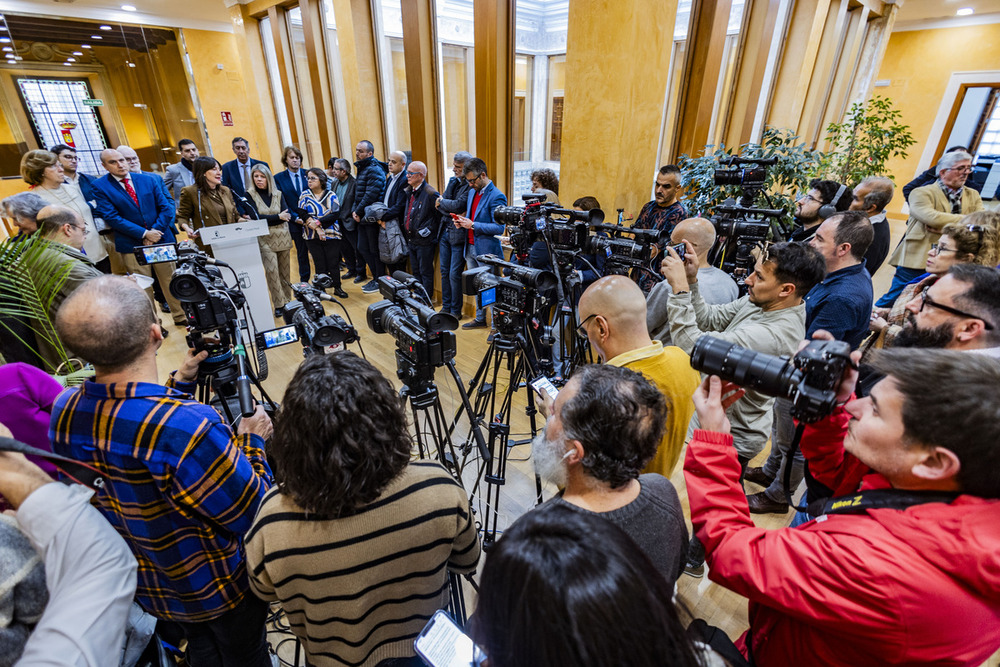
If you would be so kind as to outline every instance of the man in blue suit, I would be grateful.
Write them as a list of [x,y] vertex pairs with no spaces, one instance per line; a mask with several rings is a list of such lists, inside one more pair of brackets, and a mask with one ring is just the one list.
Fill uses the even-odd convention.
[[222,184],[228,187],[232,190],[237,208],[244,209],[247,205],[240,200],[247,198],[246,191],[248,185],[252,187],[250,171],[253,165],[258,164],[269,166],[266,162],[250,158],[248,141],[244,138],[237,137],[232,140],[232,149],[236,156],[234,160],[225,163],[222,167]]
[[[503,252],[498,236],[504,233],[504,225],[494,222],[494,213],[497,208],[507,204],[507,199],[489,179],[485,162],[479,158],[472,158],[465,163],[464,176],[470,188],[466,208],[466,216],[458,216],[455,220],[456,225],[467,230],[470,239],[466,246],[466,268],[471,269],[480,266],[475,257],[484,254],[492,254],[502,258]],[[463,329],[487,327],[484,310],[478,307],[474,320],[463,325]]]
[[284,171],[274,174],[275,185],[282,193],[292,218],[289,224],[289,228],[296,250],[300,282],[308,282],[310,278],[310,260],[306,242],[303,236],[303,221],[307,216],[298,207],[299,198],[302,192],[307,189],[306,176],[306,171],[302,168],[303,154],[297,147],[289,145],[283,149],[282,164],[286,167]]
[[[171,228],[175,213],[173,202],[166,196],[162,181],[158,176],[142,173],[131,173],[126,159],[118,150],[108,149],[101,153],[102,164],[108,173],[90,184],[97,214],[115,231],[115,249],[120,253],[127,272],[151,277],[154,270],[162,285],[168,285],[175,268],[174,262],[140,266],[134,255],[134,249],[143,245],[176,242]],[[186,325],[185,316],[180,304],[168,288],[164,293],[176,326]],[[151,286],[146,291],[150,301],[154,301]]]

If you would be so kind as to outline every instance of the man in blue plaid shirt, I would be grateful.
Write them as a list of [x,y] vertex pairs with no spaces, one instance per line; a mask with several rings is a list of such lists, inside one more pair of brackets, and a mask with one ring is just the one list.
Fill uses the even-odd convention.
[[50,430],[54,451],[93,465],[103,473],[108,483],[95,494],[95,505],[128,543],[138,562],[137,602],[153,616],[179,624],[188,640],[189,665],[271,666],[264,627],[268,607],[249,591],[242,544],[261,499],[273,481],[262,448],[273,427],[260,405],[253,416],[242,420],[235,434],[215,410],[192,400],[199,365],[207,353],[191,354],[165,384],[159,384],[155,356],[163,340],[157,317],[143,291],[126,277],[106,276],[87,281],[58,310],[56,327],[65,345],[96,367],[96,379],[62,393],[55,402]]

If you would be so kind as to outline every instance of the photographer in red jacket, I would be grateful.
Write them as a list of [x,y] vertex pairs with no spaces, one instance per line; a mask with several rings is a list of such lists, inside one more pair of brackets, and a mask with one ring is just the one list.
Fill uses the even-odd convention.
[[741,388],[711,376],[693,397],[703,430],[696,430],[687,450],[685,474],[694,529],[707,548],[710,580],[749,598],[750,629],[736,644],[757,665],[980,665],[1000,647],[1000,450],[1000,363],[983,355],[952,351],[907,349],[881,351],[874,364],[886,376],[865,399],[852,396],[858,372],[847,368],[837,389],[837,407],[831,415],[806,427],[800,444],[813,476],[840,497],[827,501],[822,516],[799,527],[771,530],[754,527],[739,479],[740,470],[724,409],[743,394]]

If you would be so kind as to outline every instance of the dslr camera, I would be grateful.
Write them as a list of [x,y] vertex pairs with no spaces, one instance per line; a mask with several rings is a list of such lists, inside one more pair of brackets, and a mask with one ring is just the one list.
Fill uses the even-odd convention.
[[558,280],[552,272],[528,267],[505,261],[491,254],[477,256],[477,261],[486,265],[463,272],[463,292],[467,295],[476,296],[478,307],[492,306],[494,326],[501,335],[514,336],[522,330],[527,321],[539,313],[549,302],[548,293],[555,289]]
[[451,314],[438,312],[413,296],[420,282],[410,275],[397,270],[393,277],[383,276],[378,279],[379,289],[384,299],[368,307],[366,317],[369,328],[376,334],[388,333],[395,339],[396,347],[397,375],[402,383],[416,393],[433,382],[435,369],[454,359],[456,352],[456,338],[453,332],[458,326],[458,320]]
[[708,335],[703,335],[696,342],[691,354],[691,366],[700,372],[713,375],[769,396],[789,399],[792,403],[791,415],[802,423],[813,423],[831,414],[836,406],[836,389],[845,369],[850,362],[850,344],[840,341],[814,340],[790,359],[753,351]]
[[593,236],[588,238],[585,252],[596,255],[605,255],[605,273],[610,274],[626,274],[633,269],[645,269],[652,270],[651,263],[661,247],[669,240],[668,232],[651,229],[638,229],[615,224],[596,223],[588,225],[597,231],[606,232],[608,236]]

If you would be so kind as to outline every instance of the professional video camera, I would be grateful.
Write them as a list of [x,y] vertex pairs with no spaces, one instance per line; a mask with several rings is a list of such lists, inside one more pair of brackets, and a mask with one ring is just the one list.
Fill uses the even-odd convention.
[[591,228],[597,231],[607,232],[607,236],[589,236],[583,251],[594,255],[601,254],[605,256],[605,273],[626,274],[633,269],[653,270],[651,264],[659,252],[659,248],[669,240],[668,232],[651,229],[639,229],[613,224],[589,224]]
[[770,396],[792,400],[791,415],[803,423],[813,423],[830,414],[836,406],[836,388],[850,359],[850,345],[841,341],[812,340],[790,360],[786,357],[778,357],[753,351],[708,335],[703,335],[696,342],[691,354],[691,364],[694,369],[707,374],[716,375],[725,380]]
[[[321,302],[334,300],[323,291],[307,283],[298,283],[291,286],[295,298],[283,307],[282,316],[287,325],[294,326],[297,337],[303,345],[305,354],[330,352],[336,345],[353,343],[359,340],[359,336],[355,328],[338,315],[326,313]],[[326,284],[332,285],[332,280],[323,273],[315,277],[315,284],[322,287]],[[265,349],[275,345],[264,344]],[[283,342],[292,342],[293,338]]]
[[784,219],[788,213],[780,209],[766,209],[755,206],[758,197],[764,194],[768,175],[768,167],[777,163],[777,158],[757,158],[737,156],[729,156],[720,160],[720,167],[729,167],[714,170],[714,181],[717,186],[736,187],[739,191],[739,201],[730,198],[716,208],[712,220],[719,238],[709,256],[709,262],[730,274],[740,287],[741,293],[745,291],[744,280],[754,267],[753,249],[764,245],[768,242],[783,240],[785,233]]
[[552,265],[563,268],[572,266],[574,258],[586,247],[590,225],[603,223],[605,213],[599,209],[580,211],[562,208],[554,204],[542,202],[544,195],[525,194],[521,197],[527,204],[522,207],[511,206],[499,207],[494,213],[494,221],[510,228],[509,237],[515,256],[522,260],[526,259],[533,243],[538,240],[543,240],[551,254]]
[[383,276],[378,281],[380,293],[386,298],[368,307],[367,322],[370,329],[377,334],[389,333],[396,342],[397,377],[415,392],[417,388],[433,381],[435,368],[443,366],[456,356],[456,338],[453,332],[458,326],[458,319],[451,314],[438,312],[413,296],[420,283],[415,278],[398,270],[393,277]]
[[[477,261],[487,265],[463,272],[463,292],[467,295],[476,296],[479,307],[492,306],[494,326],[502,336],[512,336],[522,331],[525,323],[549,303],[549,298],[543,295],[556,288],[557,280],[552,272],[536,269],[505,261],[491,254],[477,256]],[[502,271],[509,275],[497,275],[493,271]]]

